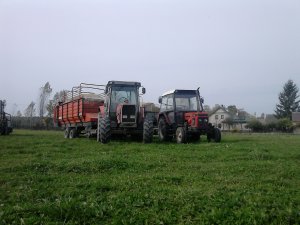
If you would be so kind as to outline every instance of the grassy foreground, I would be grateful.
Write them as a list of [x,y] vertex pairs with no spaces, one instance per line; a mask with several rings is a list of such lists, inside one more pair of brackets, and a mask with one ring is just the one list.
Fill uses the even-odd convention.
[[85,138],[65,140],[62,132],[16,130],[9,136],[0,136],[0,224],[300,224],[300,137],[292,135],[225,134],[221,143],[209,143],[205,141],[182,145],[174,143],[161,143],[156,140],[151,144],[144,145],[138,142],[113,141],[106,146]]

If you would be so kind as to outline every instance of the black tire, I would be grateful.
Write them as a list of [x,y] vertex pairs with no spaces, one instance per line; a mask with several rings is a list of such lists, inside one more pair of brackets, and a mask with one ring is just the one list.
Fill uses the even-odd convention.
[[1,125],[1,135],[6,135],[7,125],[8,124],[4,121]]
[[69,134],[69,138],[72,139],[77,137],[77,133],[76,128],[74,128],[70,130]]
[[98,131],[100,134],[100,142],[104,144],[109,142],[111,138],[111,130],[110,121],[109,117],[106,116],[106,117],[100,119],[100,129]]
[[187,139],[186,132],[184,128],[182,127],[178,127],[176,131],[176,140],[178,144],[186,143]]
[[167,141],[171,140],[171,138],[167,133],[167,124],[164,118],[160,118],[159,120],[158,127],[158,135],[160,140],[163,141]]
[[216,143],[219,143],[221,140],[221,132],[218,128],[214,128],[214,137],[213,138]]
[[97,135],[96,133],[97,137],[97,142],[100,142],[100,121],[102,117],[101,118],[101,113],[98,113],[98,117],[97,128]]
[[153,121],[149,119],[145,119],[144,121],[143,128],[143,142],[146,143],[151,143],[153,139]]
[[69,138],[69,136],[70,130],[67,128],[66,127],[64,134],[64,138],[67,138],[65,139]]

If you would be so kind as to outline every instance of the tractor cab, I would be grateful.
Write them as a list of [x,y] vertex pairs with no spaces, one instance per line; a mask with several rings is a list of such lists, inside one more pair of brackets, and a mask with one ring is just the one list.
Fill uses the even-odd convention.
[[[104,107],[105,105],[104,112],[108,115],[111,121],[111,127],[137,127],[140,108],[140,103],[139,98],[140,94],[139,92],[141,87],[141,83],[137,82],[113,81],[109,81],[106,87],[105,93],[106,97]],[[146,93],[145,92],[145,88],[142,87],[142,94]]]
[[[200,140],[200,135],[207,134],[208,141],[215,138],[214,132],[219,132],[218,135],[220,134],[219,130],[215,131],[211,124],[208,121],[208,113],[203,111],[203,104],[204,100],[201,96],[200,98],[199,89],[195,90],[174,90],[167,92],[160,97],[159,98],[160,107],[160,111],[158,123],[158,133],[161,140],[169,140],[176,136],[177,142],[181,143],[185,142],[190,139],[196,140]],[[216,139],[219,141],[219,138]]]
[[146,92],[145,88],[141,86],[141,82],[113,81],[109,81],[105,89],[105,101],[104,105],[99,108],[100,111],[98,117],[98,125],[97,140],[103,143],[107,143],[110,139],[111,134],[118,135],[130,135],[138,140],[142,140],[146,143],[152,142],[153,130],[153,125],[154,121],[149,117],[150,113],[146,112],[140,104],[140,96]]

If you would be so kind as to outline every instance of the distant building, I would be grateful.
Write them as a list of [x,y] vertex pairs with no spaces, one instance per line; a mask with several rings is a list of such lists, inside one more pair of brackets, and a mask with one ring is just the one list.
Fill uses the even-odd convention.
[[159,112],[160,108],[153,103],[143,103],[142,106],[146,108],[145,109],[146,111],[155,112]]
[[244,130],[248,130],[246,127],[247,123],[247,119],[248,119],[250,115],[246,112],[244,111],[240,111],[235,115],[230,114],[224,106],[219,106],[213,111],[209,114],[209,122],[216,127],[220,128],[223,131],[229,131],[233,129]]
[[294,127],[295,125],[294,132],[296,134],[300,134],[300,112],[292,112],[292,120]]
[[256,119],[264,125],[272,123],[275,123],[279,120],[272,114],[266,114],[262,113],[260,117],[256,117]]

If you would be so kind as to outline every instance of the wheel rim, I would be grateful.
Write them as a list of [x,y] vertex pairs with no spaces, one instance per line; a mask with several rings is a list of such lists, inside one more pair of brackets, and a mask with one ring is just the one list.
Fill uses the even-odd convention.
[[181,143],[182,141],[182,130],[180,130],[177,136],[177,141]]

